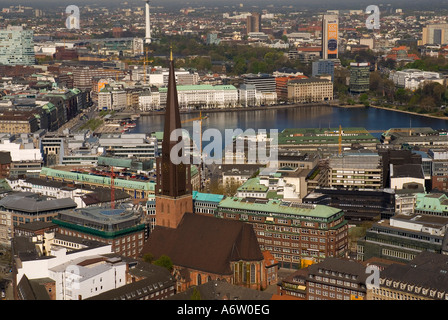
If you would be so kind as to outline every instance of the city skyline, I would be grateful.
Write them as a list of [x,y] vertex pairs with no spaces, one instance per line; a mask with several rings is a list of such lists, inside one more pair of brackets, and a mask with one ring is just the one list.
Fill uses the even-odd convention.
[[[273,8],[280,6],[287,6],[311,8],[330,9],[342,8],[347,9],[350,7],[365,7],[369,5],[396,6],[405,6],[411,9],[421,9],[430,7],[437,8],[446,6],[447,0],[431,0],[427,1],[423,5],[420,0],[409,1],[401,0],[375,1],[362,0],[364,1],[350,0],[345,0],[336,2],[328,0],[320,0],[311,2],[302,0],[293,1],[289,0],[285,0],[278,2],[274,5],[269,1],[262,2],[253,0],[245,1],[228,1],[224,4],[218,0],[196,1],[190,1],[186,3],[179,0],[168,0],[163,2],[153,1],[155,5],[166,5],[180,7],[208,5],[220,7],[233,6],[239,7],[242,3],[244,8],[256,7]],[[93,2],[86,0],[71,1],[67,0],[58,1],[54,0],[31,1],[23,0],[19,3],[8,0],[0,0],[0,5],[23,5],[39,7],[43,7],[57,3],[61,5],[77,4],[84,5],[94,5],[117,6],[121,4],[126,3],[133,5],[143,5],[145,0],[130,0],[126,1],[118,0],[104,1],[100,0]]]
[[[279,315],[275,301],[287,300],[295,308],[310,300],[448,300],[448,71],[447,0],[431,6],[431,2],[393,0],[384,2],[346,0],[334,4],[328,0],[264,2],[180,1],[52,1],[13,3],[1,0],[0,54],[0,300],[128,300],[171,301],[166,315],[261,314]],[[223,309],[194,308],[182,300],[224,301]]]

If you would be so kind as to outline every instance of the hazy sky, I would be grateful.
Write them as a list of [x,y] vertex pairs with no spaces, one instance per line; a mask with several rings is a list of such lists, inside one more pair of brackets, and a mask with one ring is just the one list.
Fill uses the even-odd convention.
[[[431,10],[442,7],[448,8],[448,0],[386,0],[382,1],[368,0],[277,0],[275,1],[269,0],[191,0],[187,1],[183,0],[150,0],[154,7],[158,5],[168,7],[174,6],[185,7],[190,5],[194,6],[205,5],[215,5],[219,6],[226,5],[231,5],[243,3],[245,7],[250,7],[256,5],[263,8],[272,3],[276,6],[283,5],[291,5],[295,8],[314,8],[343,9],[352,8],[356,9],[366,7],[367,5],[390,4],[396,8],[421,8]],[[121,0],[0,0],[0,5],[3,7],[13,5],[25,5],[33,7],[43,7],[56,4],[60,6],[71,4],[77,5],[96,4],[108,6],[113,5],[117,5],[127,1]],[[126,0],[131,4],[138,4],[143,3],[143,0]]]

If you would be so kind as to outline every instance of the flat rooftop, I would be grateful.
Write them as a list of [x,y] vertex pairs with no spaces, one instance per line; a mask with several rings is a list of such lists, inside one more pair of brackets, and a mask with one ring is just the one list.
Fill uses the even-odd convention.
[[294,202],[278,200],[232,197],[227,197],[220,202],[218,208],[227,209],[225,208],[253,211],[257,213],[269,215],[272,214],[287,215],[293,218],[300,218],[300,216],[309,217],[313,217],[323,219],[327,219],[342,212],[340,209],[328,206],[322,205],[306,204]]

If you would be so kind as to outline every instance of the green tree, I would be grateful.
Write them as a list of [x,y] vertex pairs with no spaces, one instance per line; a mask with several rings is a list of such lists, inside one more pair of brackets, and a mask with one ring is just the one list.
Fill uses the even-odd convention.
[[172,261],[168,256],[164,255],[161,256],[161,257],[153,262],[154,265],[160,266],[165,268],[171,272],[173,269],[173,265]]

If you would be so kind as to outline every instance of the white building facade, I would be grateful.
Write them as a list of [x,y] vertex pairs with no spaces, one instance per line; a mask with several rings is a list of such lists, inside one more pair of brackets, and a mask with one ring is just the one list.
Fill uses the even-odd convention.
[[426,83],[435,82],[439,83],[443,85],[444,84],[444,80],[440,73],[434,72],[424,71],[416,69],[407,69],[400,71],[394,71],[390,73],[390,78],[394,83],[396,87],[408,89],[413,91],[424,85]]
[[17,282],[19,284],[25,274],[28,279],[50,278],[55,281],[55,296],[56,300],[82,300],[122,286],[126,284],[126,263],[117,257],[106,256],[112,253],[112,245],[105,245],[89,247],[79,242],[73,242],[67,239],[56,238],[51,231],[43,236],[34,237],[36,249],[41,252],[47,252],[48,254],[40,258],[27,260],[23,259],[17,263]]

